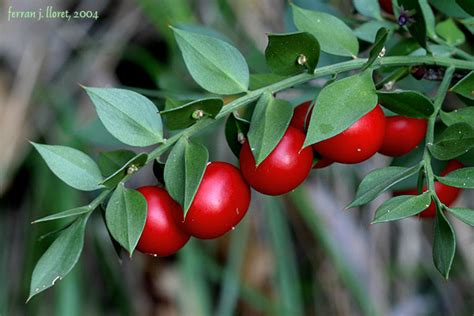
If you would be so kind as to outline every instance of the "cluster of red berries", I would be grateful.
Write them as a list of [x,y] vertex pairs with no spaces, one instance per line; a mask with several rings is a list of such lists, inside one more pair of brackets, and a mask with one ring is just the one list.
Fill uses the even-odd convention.
[[[401,156],[413,150],[424,138],[427,126],[427,120],[398,116],[385,117],[382,108],[378,105],[340,134],[303,149],[307,118],[311,116],[310,102],[306,102],[296,107],[290,125],[278,144],[262,163],[257,166],[248,142],[243,143],[239,158],[241,170],[230,164],[223,162],[212,162],[208,164],[197,192],[185,218],[180,205],[173,200],[166,190],[153,186],[148,186],[137,189],[146,199],[148,207],[146,223],[136,249],[142,252],[160,256],[171,255],[184,246],[191,236],[202,239],[210,239],[222,236],[238,224],[247,212],[250,202],[250,186],[259,192],[269,195],[280,195],[291,191],[301,184],[309,174],[312,168],[322,168],[330,165],[334,162],[350,164],[358,163],[368,159],[378,152],[390,156]],[[436,191],[442,202],[448,205],[454,201],[459,193],[459,189],[436,183]],[[462,166],[458,161],[450,161],[443,173],[444,175]],[[434,205],[430,205],[420,216],[434,216],[435,211]],[[417,194],[417,189],[400,192],[397,194]],[[316,156],[317,162],[313,164]]]

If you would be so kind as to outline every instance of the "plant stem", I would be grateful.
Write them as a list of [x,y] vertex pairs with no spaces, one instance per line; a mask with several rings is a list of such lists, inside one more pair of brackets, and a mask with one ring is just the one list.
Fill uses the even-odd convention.
[[440,111],[451,81],[455,70],[455,66],[450,66],[446,71],[443,79],[439,87],[434,103],[434,111],[430,118],[429,118],[426,137],[426,146],[424,150],[423,160],[424,168],[426,175],[427,180],[428,188],[432,195],[435,199],[435,201],[439,202],[438,198],[435,191],[434,184],[434,175],[431,164],[431,156],[428,149],[434,142],[434,130],[436,121],[439,111]]
[[467,60],[474,61],[474,56],[473,56],[466,52],[454,46],[449,45],[447,42],[438,37],[430,37],[430,39],[437,43],[442,45],[447,46],[457,55],[462,58]]
[[[239,98],[224,106],[220,113],[216,116],[215,120],[206,118],[202,119],[192,126],[176,134],[151,152],[148,157],[147,163],[157,158],[176,142],[183,136],[190,136],[202,129],[210,125],[214,122],[225,117],[232,112],[256,100],[265,92],[269,91],[275,93],[309,81],[317,78],[353,70],[359,69],[366,63],[367,59],[356,59],[319,68],[316,69],[313,74],[302,73],[285,79],[281,81],[259,89],[251,91]],[[474,70],[474,63],[462,60],[445,57],[433,56],[391,56],[378,59],[372,66],[373,68],[403,66],[409,66],[427,64],[442,66],[447,67],[453,66],[457,68],[464,69]]]

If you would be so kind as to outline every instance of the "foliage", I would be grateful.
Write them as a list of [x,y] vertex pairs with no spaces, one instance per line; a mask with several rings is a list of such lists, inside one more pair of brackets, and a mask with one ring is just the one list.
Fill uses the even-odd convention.
[[[200,184],[209,156],[207,148],[190,138],[195,134],[218,121],[227,118],[226,137],[232,149],[237,156],[241,137],[248,137],[257,165],[261,163],[278,144],[290,122],[293,110],[290,102],[274,95],[278,92],[323,77],[334,76],[317,95],[310,119],[304,146],[308,146],[339,134],[373,109],[379,101],[388,111],[411,117],[430,119],[422,159],[411,165],[383,167],[370,172],[362,181],[349,207],[363,206],[398,183],[414,175],[425,181],[428,191],[414,196],[403,195],[386,200],[377,209],[373,223],[392,221],[419,214],[432,202],[436,204],[437,215],[434,221],[433,262],[445,279],[449,276],[456,248],[456,237],[445,211],[472,225],[472,211],[464,208],[450,208],[441,202],[434,189],[435,181],[462,188],[474,188],[472,167],[460,169],[446,176],[434,175],[433,160],[447,160],[459,157],[474,147],[473,113],[468,106],[452,113],[441,109],[448,90],[468,99],[473,99],[473,72],[466,74],[466,70],[474,70],[473,56],[457,47],[465,42],[454,14],[440,2],[432,3],[438,10],[446,14],[433,30],[433,11],[426,1],[399,1],[398,18],[402,8],[414,14],[408,24],[400,26],[384,19],[375,1],[354,1],[356,9],[375,25],[372,44],[367,50],[356,38],[368,39],[361,35],[362,22],[349,26],[341,19],[328,13],[305,9],[291,3],[292,16],[297,32],[270,35],[265,55],[271,74],[262,73],[254,74],[241,53],[232,44],[201,29],[173,26],[172,30],[187,69],[197,85],[206,91],[198,97],[189,97],[183,93],[179,98],[169,98],[165,109],[160,111],[150,99],[134,91],[122,89],[84,87],[102,123],[110,134],[122,143],[137,147],[156,146],[149,152],[118,151],[102,153],[98,164],[86,154],[70,147],[33,144],[54,174],[74,189],[100,192],[90,204],[40,219],[35,222],[67,218],[75,220],[61,232],[39,261],[32,275],[30,298],[49,287],[69,273],[79,258],[83,245],[85,227],[90,214],[101,205],[105,205],[105,222],[113,239],[132,255],[144,227],[146,215],[146,203],[139,193],[125,187],[126,182],[143,166],[155,162],[156,171],[172,197],[181,204],[186,215]],[[434,99],[420,92],[411,90],[390,90],[400,77],[392,75],[411,66],[432,67],[440,71],[441,84]],[[385,56],[386,47],[392,39],[392,48],[409,36],[417,41],[416,47],[423,47],[422,55],[412,56],[410,51],[400,54]],[[277,251],[281,242],[278,227],[287,235],[280,213],[269,223],[280,264],[285,261],[286,255]],[[298,292],[289,285],[294,262],[287,260],[288,271],[277,277],[283,291]],[[340,56],[343,61],[317,67],[321,54]],[[253,111],[250,122],[238,115],[245,106]],[[179,130],[166,140],[162,120],[167,130]],[[157,164],[168,150],[169,154],[163,169]],[[253,75],[261,76],[257,89],[252,87]],[[385,88],[375,78],[390,77]],[[457,1],[460,7],[471,10],[468,1]],[[435,46],[449,52],[449,57],[436,52]],[[439,116],[448,127],[435,125]],[[453,78],[459,74],[464,77],[454,85]],[[224,106],[224,98],[228,94],[233,100]],[[296,312],[301,313],[300,305],[295,305]]]

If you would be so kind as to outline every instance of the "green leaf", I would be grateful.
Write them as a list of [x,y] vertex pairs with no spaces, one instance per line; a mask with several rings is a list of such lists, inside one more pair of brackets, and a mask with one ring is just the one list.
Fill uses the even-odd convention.
[[456,46],[460,45],[464,43],[466,39],[464,33],[460,30],[452,19],[448,19],[446,20],[441,22],[436,25],[436,33],[440,36],[446,40],[447,44],[452,46]]
[[362,180],[357,190],[355,199],[349,204],[347,208],[350,208],[366,204],[376,198],[381,193],[387,190],[392,186],[418,172],[420,168],[420,164],[411,168],[399,167],[386,167],[373,170]]
[[169,193],[177,202],[183,206],[184,217],[186,215],[198,189],[206,168],[208,161],[209,155],[206,147],[200,144],[192,143],[186,138],[181,138],[171,151],[165,166],[164,173],[164,179]]
[[376,212],[374,219],[372,223],[378,223],[392,221],[401,219],[415,215],[421,212],[429,206],[431,202],[431,196],[429,192],[426,192],[416,196],[410,195],[405,195],[394,197],[386,201],[380,205]]
[[451,270],[456,248],[456,240],[454,231],[446,217],[443,212],[437,209],[437,215],[435,219],[434,229],[433,252],[433,259],[435,266],[440,273],[448,280],[450,270]]
[[105,215],[107,226],[111,234],[116,241],[129,252],[131,257],[142,232],[145,224],[147,213],[147,202],[142,194],[135,190],[125,188],[124,183],[120,183],[115,190],[110,199],[107,206]]
[[421,7],[419,1],[407,0],[398,0],[398,4],[408,11],[415,12],[411,17],[413,19],[413,23],[409,23],[407,28],[412,36],[417,40],[420,45],[426,49],[428,49],[427,42],[427,34],[426,23],[422,8]]
[[31,143],[40,154],[53,173],[68,185],[79,190],[88,191],[92,191],[101,188],[99,184],[102,180],[101,172],[95,162],[86,154],[74,148],[63,146],[57,146],[40,144],[31,142]]
[[249,144],[256,162],[257,166],[271,153],[278,144],[289,126],[293,112],[293,107],[288,101],[274,98],[270,93],[264,93],[260,98],[257,103],[253,113],[248,134]]
[[91,206],[87,205],[83,206],[56,213],[36,220],[31,223],[33,224],[60,219],[70,217],[72,217],[88,213],[92,211],[93,210]]
[[464,20],[459,20],[460,24],[461,22],[471,34],[474,34],[474,17],[469,17],[471,18],[462,19]]
[[375,61],[383,49],[389,33],[387,29],[383,28],[380,28],[377,32],[373,48],[370,50],[369,55],[368,61],[366,63],[363,67],[362,70],[364,70],[370,67]]
[[[268,34],[268,44],[265,53],[267,64],[272,72],[282,75],[292,75],[308,70],[311,74],[315,70],[319,57],[320,49],[319,44],[314,36],[306,32],[296,32],[298,33],[275,34]],[[304,55],[304,64],[299,62],[303,62],[302,57]]]
[[105,176],[109,176],[111,175],[136,156],[135,152],[127,150],[115,150],[117,151],[101,152],[99,155],[98,165]]
[[226,42],[216,38],[175,28],[172,28],[177,42],[183,56],[186,65],[192,77],[200,86],[208,91],[218,94],[234,94],[247,91],[249,83],[249,72],[247,64],[243,56],[237,49]]
[[466,189],[474,189],[474,167],[468,167],[466,168],[458,169],[451,172],[445,176],[441,177],[436,177],[438,181],[446,185]]
[[235,115],[233,112],[228,118],[226,122],[225,129],[225,134],[227,142],[230,148],[236,157],[239,157],[242,144],[241,144],[238,137],[245,137],[249,131],[250,122]]
[[251,74],[250,77],[250,82],[249,86],[250,90],[255,90],[260,88],[265,87],[274,83],[281,81],[287,77],[279,75],[273,73],[269,73],[267,74]]
[[474,2],[471,0],[456,0],[456,3],[466,12],[473,16],[474,16]]
[[432,9],[430,5],[429,4],[428,0],[418,0],[425,22],[427,35],[430,37],[436,37],[435,28],[435,17]]
[[90,215],[86,214],[76,219],[71,225],[61,232],[59,236],[48,248],[38,261],[33,271],[32,276],[28,301],[35,295],[53,286],[57,280],[61,280],[70,272],[77,262],[82,251],[84,239],[84,234],[87,220]]
[[[448,16],[460,18],[464,18],[469,17],[469,14],[467,13],[458,5],[457,1],[435,0],[430,0],[431,5],[433,5],[436,9],[445,14]],[[471,0],[467,0],[465,1],[469,1]]]
[[455,110],[450,112],[446,112],[442,111],[440,113],[441,121],[448,126],[458,123],[465,123],[469,125],[473,128],[474,128],[474,107],[466,107],[464,108],[457,109]]
[[307,10],[301,8],[293,4],[291,4],[293,11],[293,19],[296,26],[299,31],[307,32],[313,35],[318,41],[322,51],[330,54],[342,56],[357,56],[359,48],[359,45],[356,37],[352,31],[344,22],[333,16],[322,12]]
[[474,147],[474,129],[469,125],[465,123],[457,123],[450,126],[445,130],[441,134],[433,145],[429,145],[429,149],[434,157],[440,160],[449,160],[459,156]]
[[102,181],[101,183],[107,187],[112,188],[116,186],[127,174],[129,168],[133,165],[137,169],[132,172],[138,171],[138,169],[145,165],[148,157],[147,153],[139,153],[124,164],[117,170],[112,174]]
[[451,88],[451,91],[456,93],[471,100],[474,100],[474,71],[471,71],[470,73],[457,83]]
[[349,127],[359,119],[373,109],[377,104],[377,97],[374,85],[372,79],[372,72],[367,70],[359,74],[355,75],[333,82],[322,89],[317,100],[312,113],[304,146],[316,143],[334,136],[340,133]]
[[[203,117],[209,117],[214,118],[220,111],[224,104],[222,98],[206,98],[204,99],[196,100],[173,108],[168,110],[162,111],[160,113],[167,127],[172,130],[181,129],[188,127],[195,123],[198,120]],[[202,116],[197,112],[195,111],[202,111]]]
[[382,17],[380,13],[380,6],[378,0],[353,0],[354,7],[355,7],[358,12],[367,17],[369,17],[374,18],[378,20],[382,20]]
[[388,30],[392,30],[396,28],[396,24],[386,21],[370,21],[365,23],[364,23],[356,28],[355,28],[353,32],[358,38],[362,40],[370,43],[374,43],[376,40],[376,35],[378,31],[382,28],[384,28]]
[[465,223],[469,225],[474,226],[474,210],[466,208],[446,208],[447,210],[457,218]]
[[147,98],[135,92],[123,89],[109,88],[98,88],[84,87],[95,107],[99,117],[106,129],[116,138],[127,145],[143,147],[163,142],[163,134],[161,118],[155,105]]
[[396,90],[394,91],[377,91],[379,102],[382,106],[400,115],[416,118],[428,118],[433,114],[434,110],[433,102],[424,95],[418,91],[400,90]]

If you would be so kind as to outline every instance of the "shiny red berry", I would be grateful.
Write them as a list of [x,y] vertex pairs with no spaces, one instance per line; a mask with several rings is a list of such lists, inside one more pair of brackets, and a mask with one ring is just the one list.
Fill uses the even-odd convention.
[[312,112],[311,110],[308,114],[308,110],[311,104],[311,101],[307,101],[295,107],[292,118],[290,122],[290,126],[291,126],[298,129],[303,132],[307,131],[306,130],[307,124],[304,124],[308,122]]
[[417,147],[420,142],[424,139],[427,127],[427,121],[424,119],[419,119],[402,116],[392,116],[386,117],[385,130],[385,134],[382,146],[379,150],[379,152],[385,155],[395,157],[404,155]]
[[147,204],[147,213],[146,222],[137,246],[137,249],[142,252],[158,256],[167,256],[175,253],[184,246],[191,236],[184,232],[179,228],[179,224],[183,219],[183,212],[181,206],[173,200],[166,190],[155,186],[145,186],[136,190],[145,197]]
[[319,159],[314,166],[313,169],[321,169],[326,167],[334,163],[332,162],[335,162],[327,158],[323,157],[324,158]]
[[[311,104],[311,101],[307,101],[297,106],[294,111],[292,118],[290,122],[290,126],[296,128],[305,133],[310,118],[312,113],[312,110],[308,112],[309,108]],[[320,157],[315,165],[312,169],[317,169],[324,168],[332,164],[333,161],[318,154],[318,153],[314,152],[314,156]]]
[[192,236],[203,239],[208,239],[220,237],[229,231],[238,224],[247,212],[250,202],[250,188],[243,178],[239,169],[229,163],[221,162],[211,162],[207,166],[201,182],[183,224],[183,229]]
[[[462,190],[459,188],[448,186],[438,182],[435,182],[435,191],[438,197],[442,203],[449,207],[454,203],[460,194]],[[455,170],[462,168],[463,164],[457,160],[450,160],[447,164],[441,173],[441,176],[444,176]],[[435,217],[436,213],[436,207],[434,202],[431,202],[428,208],[427,208],[417,215],[423,218],[431,218]],[[398,191],[393,195],[418,195],[417,189],[409,189],[407,190]],[[423,187],[423,192],[427,191],[427,187]]]
[[368,159],[376,153],[380,148],[383,142],[385,130],[385,117],[383,111],[378,104],[374,109],[365,115],[344,131],[330,138],[313,145],[313,147],[318,153],[327,158],[336,162],[351,164],[358,163]]
[[392,0],[379,0],[379,3],[381,7],[385,12],[393,15],[394,13],[392,4]]
[[247,181],[255,190],[268,195],[278,195],[286,193],[294,189],[306,179],[311,169],[313,161],[313,153],[311,147],[302,148],[304,143],[305,137],[304,133],[295,128],[290,126],[276,147],[258,167],[257,166],[248,142],[243,145],[240,154],[240,164],[244,177]]

